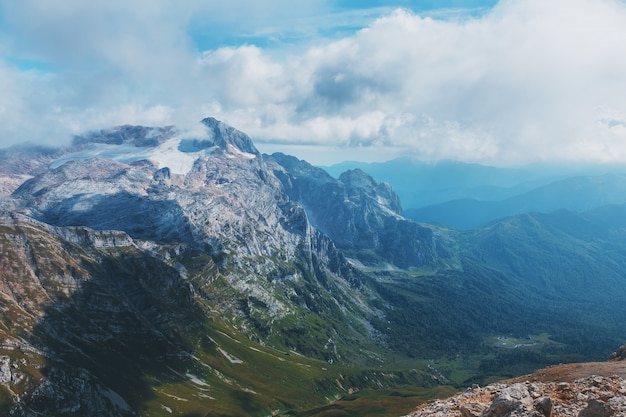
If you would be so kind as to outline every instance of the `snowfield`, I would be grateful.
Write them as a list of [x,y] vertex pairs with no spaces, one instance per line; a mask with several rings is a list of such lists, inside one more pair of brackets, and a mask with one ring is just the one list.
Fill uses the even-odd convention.
[[143,160],[150,160],[156,162],[161,168],[168,167],[172,173],[184,175],[190,171],[194,163],[199,157],[208,155],[214,152],[218,148],[215,146],[203,149],[194,148],[186,145],[190,139],[178,136],[168,140],[156,147],[138,147],[132,144],[123,144],[119,145],[113,144],[91,143],[85,148],[79,151],[66,154],[50,163],[50,169],[58,168],[68,162],[76,160],[83,160],[95,158],[108,159],[124,163],[128,163]]

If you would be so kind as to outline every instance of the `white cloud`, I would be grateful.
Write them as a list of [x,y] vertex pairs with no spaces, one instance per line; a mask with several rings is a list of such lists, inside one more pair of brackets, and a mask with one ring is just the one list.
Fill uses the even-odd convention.
[[224,105],[236,109],[254,107],[267,103],[282,103],[288,94],[289,84],[283,82],[286,78],[283,65],[275,62],[263,55],[262,51],[254,46],[244,46],[237,48],[224,48],[203,53],[199,63],[202,71],[202,87],[213,93],[212,97]]
[[7,29],[11,35],[15,53],[42,60],[61,70],[99,70],[116,69],[131,73],[148,73],[148,69],[158,70],[158,65],[166,64],[191,49],[183,28],[190,17],[186,8],[178,7],[174,3],[161,0],[147,1],[143,0],[133,1],[115,0],[86,2],[79,0],[66,0],[62,2],[52,2],[44,0],[25,0],[18,2],[10,2],[4,5]]
[[[182,5],[162,0],[129,2],[119,0],[103,2],[24,0],[4,7],[12,23],[1,32],[0,52],[7,57],[0,69],[0,145],[19,141],[18,136],[55,140],[63,135],[104,124],[136,123],[192,125],[205,115],[219,117],[257,138],[261,149],[303,145],[301,157],[307,158],[315,144],[353,159],[352,150],[363,160],[411,154],[426,159],[450,158],[493,163],[513,163],[544,159],[626,160],[626,55],[622,40],[626,38],[626,6],[621,0],[502,0],[495,8],[478,16],[455,14],[436,19],[398,10],[381,17],[353,35],[331,41],[319,38],[314,28],[317,21],[330,28],[331,11],[324,2],[306,1],[295,12],[280,0],[264,3],[240,0],[235,3],[190,1]],[[190,34],[193,30],[232,29],[236,25],[251,36],[287,36],[286,32],[316,36],[284,51],[243,44],[199,52]],[[51,68],[48,72],[23,71],[8,58],[42,60]],[[339,21],[335,26],[350,27],[350,21]]]
[[[451,21],[438,21],[404,12],[397,12],[381,19],[355,36],[310,52],[301,58],[310,69],[308,83],[314,87],[299,103],[302,116],[309,114],[319,123],[325,112],[330,125],[340,115],[354,119],[375,110],[387,116],[380,119],[380,131],[391,132],[387,140],[405,151],[412,150],[417,156],[435,158],[455,158],[492,162],[521,162],[539,159],[626,159],[626,146],[618,140],[619,130],[607,131],[598,125],[599,107],[621,112],[626,110],[626,59],[621,41],[626,35],[626,14],[623,3],[615,1],[551,1],[529,0],[503,2],[483,18]],[[387,129],[383,121],[394,115],[409,115],[404,126]],[[368,140],[356,130],[336,137],[339,143],[354,135]]]

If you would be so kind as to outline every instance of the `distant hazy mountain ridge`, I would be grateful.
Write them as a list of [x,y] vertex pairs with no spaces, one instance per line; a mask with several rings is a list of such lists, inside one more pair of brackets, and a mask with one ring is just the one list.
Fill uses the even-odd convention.
[[336,176],[345,169],[354,168],[362,169],[378,180],[390,183],[399,194],[406,217],[419,222],[433,223],[460,229],[472,229],[486,224],[491,221],[519,214],[533,212],[549,212],[561,209],[582,211],[610,204],[626,204],[626,165],[564,165],[555,164],[533,165],[517,168],[503,168],[449,161],[428,164],[408,159],[397,159],[383,163],[342,163],[327,169]]

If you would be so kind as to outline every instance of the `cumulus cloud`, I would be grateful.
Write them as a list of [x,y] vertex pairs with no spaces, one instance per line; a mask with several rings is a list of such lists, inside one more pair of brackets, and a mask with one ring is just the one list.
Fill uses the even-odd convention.
[[[626,149],[619,122],[626,109],[626,56],[620,43],[626,33],[626,12],[622,2],[579,0],[570,1],[512,0],[501,2],[489,13],[480,17],[455,20],[434,20],[400,10],[382,18],[353,36],[309,51],[298,58],[297,68],[302,73],[290,83],[302,87],[291,103],[292,113],[281,122],[294,124],[300,134],[280,135],[280,129],[271,129],[271,135],[289,141],[299,136],[311,141],[319,133],[348,149],[353,145],[378,146],[389,145],[423,158],[450,158],[499,163],[516,163],[550,159],[626,160]],[[375,114],[368,129],[359,128],[363,115]],[[603,122],[607,111],[615,113],[612,127]],[[261,128],[254,131],[261,136],[270,131]],[[312,120],[319,127],[311,129]],[[330,129],[339,125],[344,129]]]
[[[113,124],[130,123],[191,125],[206,115],[216,116],[251,134],[261,149],[289,150],[306,159],[317,150],[334,154],[313,160],[321,163],[343,159],[377,159],[409,154],[424,159],[446,158],[504,164],[548,160],[626,160],[626,57],[622,40],[626,37],[626,6],[622,0],[503,0],[483,14],[447,14],[431,17],[400,9],[383,14],[358,31],[330,39],[320,37],[315,24],[331,27],[329,16],[342,17],[334,25],[350,27],[350,17],[344,11],[336,15],[328,2],[305,1],[295,13],[280,0],[262,3],[238,0],[231,7],[221,2],[188,1],[184,7],[164,0],[89,2],[69,0],[61,5],[41,0],[26,0],[3,7],[8,27],[0,31],[0,53],[5,57],[0,69],[0,84],[5,92],[0,99],[0,145],[20,141],[19,137],[56,140],[64,134]],[[204,48],[203,31],[233,29],[237,24],[248,37],[284,37],[270,48],[252,43]],[[20,58],[45,62],[44,70],[26,70],[19,65]],[[286,46],[286,38],[297,32],[298,43]]]

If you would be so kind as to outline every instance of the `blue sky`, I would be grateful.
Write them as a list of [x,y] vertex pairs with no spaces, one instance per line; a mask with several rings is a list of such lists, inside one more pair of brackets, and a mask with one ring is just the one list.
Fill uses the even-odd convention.
[[176,125],[193,135],[201,117],[214,116],[249,134],[263,152],[283,151],[321,165],[345,160],[384,160],[407,155],[423,160],[451,159],[500,165],[512,165],[538,161],[626,161],[626,5],[624,0],[376,1],[308,0],[232,0],[228,2],[208,0],[126,0],[0,1],[0,143],[0,147],[27,141],[49,144],[66,144],[74,134],[121,124]]
[[[270,13],[265,15],[254,9],[254,14],[260,14],[258,20],[248,27],[234,24],[232,19],[217,15],[209,17],[202,15],[195,17],[189,28],[189,35],[200,50],[212,49],[227,46],[234,46],[249,43],[262,47],[280,50],[288,45],[319,41],[321,39],[335,39],[340,36],[347,36],[361,29],[382,15],[398,8],[404,8],[423,15],[434,15],[453,12],[466,15],[473,15],[485,12],[498,2],[493,0],[442,0],[438,1],[392,0],[366,1],[348,0],[336,0],[325,2],[314,2],[312,6],[299,9],[296,2],[287,5],[288,12]],[[243,7],[237,9],[231,16],[245,19],[249,11]]]

